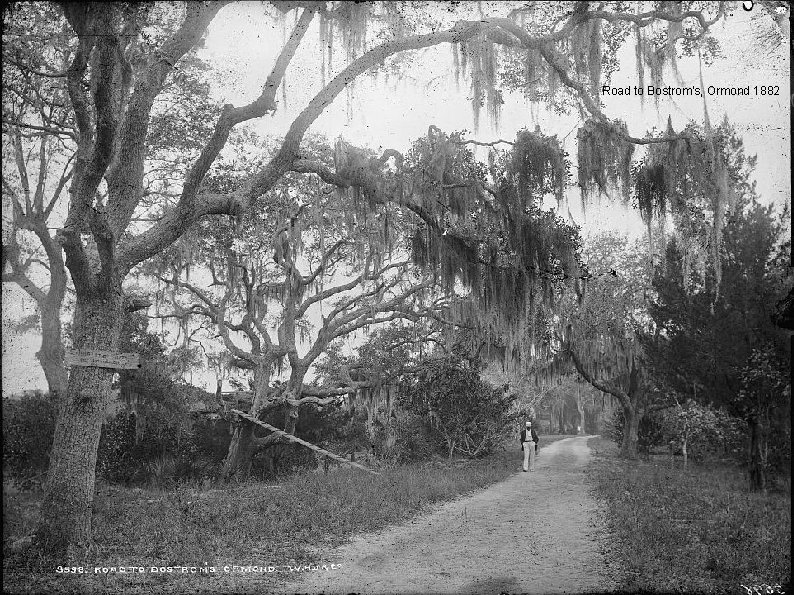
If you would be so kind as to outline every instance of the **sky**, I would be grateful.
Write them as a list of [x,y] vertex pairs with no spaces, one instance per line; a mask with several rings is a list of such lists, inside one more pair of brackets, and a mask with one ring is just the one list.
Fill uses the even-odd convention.
[[[738,8],[713,28],[713,35],[722,42],[724,57],[703,68],[704,86],[735,86],[778,85],[778,96],[707,96],[706,105],[712,123],[719,123],[726,113],[743,136],[747,153],[759,155],[755,178],[762,201],[779,205],[790,204],[790,189],[789,56],[784,43],[772,54],[757,45],[755,32],[768,23],[757,8],[749,13]],[[332,139],[341,136],[350,143],[377,148],[393,148],[404,151],[433,124],[445,131],[474,129],[467,82],[455,85],[449,44],[414,52],[402,78],[378,76],[358,80],[348,103],[343,92],[309,129]],[[216,73],[213,94],[226,102],[241,105],[256,98],[292,23],[290,14],[282,26],[267,16],[273,12],[260,3],[239,1],[222,9],[208,30],[202,56],[213,64]],[[277,114],[264,117],[254,127],[259,133],[282,137],[299,110],[321,89],[316,18],[286,75],[286,106],[279,92]],[[657,111],[652,100],[632,96],[601,96],[605,115],[625,120],[632,135],[641,136],[652,127],[664,128],[669,114],[677,131],[690,120],[703,121],[703,98],[662,98]],[[492,130],[483,112],[480,131],[469,136],[482,141],[513,140],[518,130],[539,125],[546,134],[557,134],[573,158],[579,117],[548,114],[541,108],[531,108],[519,94],[506,93],[499,130]],[[40,343],[36,334],[18,335],[3,332],[3,396],[21,390],[47,387],[34,355]],[[637,212],[607,200],[588,205],[586,213],[581,210],[578,189],[572,188],[566,196],[573,220],[582,226],[585,234],[614,228],[637,236],[642,231]],[[33,304],[19,289],[3,285],[4,332],[8,313],[27,315],[33,312]],[[621,67],[612,77],[613,88],[637,84],[633,44],[629,42],[619,57]],[[679,60],[683,86],[699,85],[698,60]],[[453,20],[450,3],[439,2],[424,5],[431,16]],[[509,3],[483,2],[483,11],[489,15],[509,10]],[[459,10],[475,10],[476,3],[461,3]],[[334,65],[334,73],[341,67],[341,44]]]

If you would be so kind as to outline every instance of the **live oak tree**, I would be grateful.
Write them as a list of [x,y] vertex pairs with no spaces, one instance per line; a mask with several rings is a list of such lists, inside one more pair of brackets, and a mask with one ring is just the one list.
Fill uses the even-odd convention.
[[[42,342],[38,355],[52,398],[56,399],[66,391],[67,372],[64,366],[64,340],[61,327],[63,297],[74,294],[61,249],[51,231],[62,225],[66,209],[67,188],[73,174],[77,129],[63,81],[68,73],[70,47],[52,41],[70,39],[70,28],[55,4],[30,4],[14,6],[7,16],[2,58],[4,79],[3,126],[4,151],[3,186],[4,210],[10,216],[4,225],[3,248],[3,281],[16,283],[33,299],[37,312],[22,324],[37,322],[41,330]],[[204,65],[193,55],[183,60],[177,80],[169,80],[155,103],[147,141],[148,162],[142,205],[149,203],[153,184],[161,186],[180,169],[180,156],[196,148],[196,139],[206,136],[211,107],[206,83],[201,80]],[[127,309],[133,311],[148,306],[146,299],[127,299]],[[190,96],[194,98],[176,113],[173,107],[180,99]],[[107,199],[105,188],[100,188],[97,199],[101,202]],[[132,62],[141,60],[141,52],[132,52]],[[156,22],[162,22],[166,15],[155,15]],[[144,34],[147,43],[157,41]]]
[[[463,69],[472,83],[475,101],[482,98],[494,115],[499,103],[495,62],[503,48],[523,55],[539,75],[525,83],[532,86],[537,78],[559,86],[597,123],[595,137],[619,134],[631,143],[646,142],[607,122],[593,91],[599,88],[599,48],[604,56],[604,30],[618,23],[669,34],[652,51],[670,54],[677,43],[697,43],[724,13],[723,4],[680,3],[667,9],[611,10],[585,2],[565,4],[553,16],[539,8],[515,11],[506,17],[483,16],[426,32],[422,19],[406,19],[388,3],[354,5],[349,3],[287,2],[274,4],[279,11],[300,13],[257,99],[242,107],[223,106],[198,154],[178,170],[176,193],[148,227],[134,221],[146,199],[145,182],[150,150],[145,141],[153,121],[155,103],[169,81],[176,80],[179,67],[201,41],[205,29],[225,3],[196,2],[179,5],[163,19],[155,20],[159,6],[113,3],[59,5],[68,28],[51,42],[66,54],[68,65],[58,87],[68,95],[67,109],[75,128],[68,213],[56,236],[77,294],[73,324],[75,348],[117,350],[124,302],[123,283],[132,269],[166,249],[197,222],[209,216],[243,214],[289,170],[301,168],[301,141],[312,123],[356,78],[400,53],[445,43],[460,44],[467,61]],[[90,542],[96,448],[113,375],[111,370],[93,367],[72,368],[55,433],[52,461],[38,531],[39,542],[51,553],[62,553],[70,546],[82,546]],[[201,185],[235,126],[277,110],[276,95],[286,70],[317,13],[321,15],[322,35],[344,39],[346,63],[296,117],[275,155],[232,193],[207,192]],[[492,297],[494,305],[507,287],[518,297],[532,294],[521,282],[534,282],[534,276],[516,277],[509,267],[499,274],[493,265],[479,295]],[[535,247],[526,242],[517,242],[533,271],[546,268],[546,261],[531,262]],[[444,229],[431,212],[425,246]],[[368,22],[387,23],[378,38],[364,35]],[[616,141],[607,157],[615,161],[627,152]],[[446,257],[431,246],[429,264],[442,264]],[[523,188],[540,169],[517,177]],[[593,180],[596,162],[579,164]],[[466,254],[465,242],[457,244],[457,254]],[[513,205],[527,206],[522,198]],[[461,266],[448,272],[463,273]],[[492,282],[501,283],[494,293]]]
[[[174,246],[174,252],[190,243],[193,281],[186,267],[173,267],[166,275],[158,274],[158,280],[171,288],[170,301],[176,312],[159,316],[188,322],[190,316],[209,319],[232,358],[230,365],[251,372],[252,404],[249,413],[257,417],[286,404],[283,428],[293,434],[303,404],[325,405],[368,384],[347,378],[342,383],[328,387],[306,386],[306,373],[332,343],[365,328],[397,320],[415,321],[428,316],[440,316],[448,298],[443,292],[429,294],[433,279],[421,276],[410,263],[394,207],[370,212],[350,207],[356,199],[308,177],[290,173],[274,187],[269,211],[256,211],[229,226],[219,222],[204,222]],[[237,423],[223,471],[225,477],[248,475],[253,450],[278,442],[277,436],[255,441],[251,423]],[[289,371],[288,380],[273,387],[273,374],[286,366]],[[210,283],[195,281],[200,271],[202,265]],[[162,255],[167,266],[169,254]]]
[[651,320],[647,313],[647,300],[651,282],[651,270],[645,251],[638,245],[631,246],[626,238],[612,234],[593,238],[585,249],[589,257],[588,267],[598,274],[586,280],[586,287],[575,298],[569,294],[557,325],[565,330],[555,332],[560,355],[569,357],[577,372],[595,388],[613,396],[621,405],[625,421],[621,451],[622,456],[634,459],[637,455],[638,429],[642,418],[655,403],[657,392],[651,378],[641,340],[646,333],[653,332]]

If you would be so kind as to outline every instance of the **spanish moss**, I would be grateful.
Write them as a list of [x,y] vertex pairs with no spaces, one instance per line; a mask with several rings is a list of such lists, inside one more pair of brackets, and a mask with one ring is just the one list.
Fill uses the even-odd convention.
[[578,181],[582,194],[584,203],[594,188],[601,194],[606,194],[611,188],[621,192],[625,202],[630,199],[631,160],[635,146],[627,140],[628,132],[625,122],[617,120],[608,123],[601,120],[589,119],[578,131]]

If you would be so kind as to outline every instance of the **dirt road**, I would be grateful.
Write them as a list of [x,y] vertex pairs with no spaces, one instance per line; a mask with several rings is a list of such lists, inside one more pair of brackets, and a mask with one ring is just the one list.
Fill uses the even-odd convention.
[[403,525],[391,527],[380,533],[360,536],[347,545],[321,555],[323,561],[341,563],[341,570],[306,573],[304,581],[291,586],[289,591],[315,593],[577,593],[608,590],[612,586],[605,573],[605,563],[598,550],[598,540],[603,538],[603,532],[597,525],[598,506],[589,493],[583,473],[590,456],[586,436],[558,441],[541,450],[535,473],[520,472],[520,452],[516,452],[518,472],[505,481],[470,496],[458,499]]

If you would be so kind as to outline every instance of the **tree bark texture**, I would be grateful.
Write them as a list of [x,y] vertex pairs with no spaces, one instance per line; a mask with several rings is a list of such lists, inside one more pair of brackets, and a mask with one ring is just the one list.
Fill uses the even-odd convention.
[[244,420],[238,419],[229,447],[228,453],[223,465],[222,476],[224,480],[228,481],[234,478],[240,480],[244,480],[250,475],[251,465],[253,425]]
[[[98,446],[114,373],[113,369],[89,366],[74,366],[69,375],[68,388],[64,396],[56,424],[51,457],[40,522],[37,532],[37,542],[49,553],[75,559],[79,552],[90,544],[92,535],[91,512],[95,487],[95,472]],[[103,296],[78,297],[74,320],[75,343],[77,347],[113,350],[117,349],[123,315],[123,300],[119,290]]]
[[40,305],[40,319],[42,331],[42,340],[41,347],[36,356],[42,366],[49,389],[50,397],[59,409],[63,395],[67,392],[68,380],[68,375],[64,366],[64,358],[65,352],[62,342],[62,330],[60,318],[60,303],[55,305],[46,302]]
[[[222,476],[224,480],[228,481],[234,478],[245,480],[250,474],[253,452],[253,425],[247,421],[238,419],[226,458],[223,465]],[[269,386],[272,368],[275,361],[275,356],[271,357],[263,356],[254,369],[253,399],[250,414],[258,419],[269,403]]]

